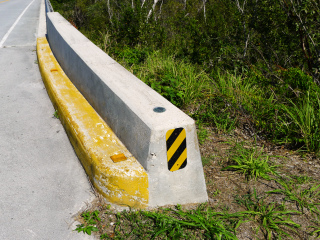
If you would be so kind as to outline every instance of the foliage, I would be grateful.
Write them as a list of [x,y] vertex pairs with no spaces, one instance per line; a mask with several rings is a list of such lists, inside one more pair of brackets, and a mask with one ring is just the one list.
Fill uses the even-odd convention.
[[203,124],[202,123],[198,121],[197,124],[197,133],[199,142],[201,145],[205,143],[204,142],[208,139],[209,135],[207,129],[203,127]]
[[295,231],[295,229],[300,227],[300,225],[294,222],[289,217],[294,214],[299,214],[299,212],[291,210],[287,210],[283,204],[279,205],[279,204],[273,202],[269,203],[265,202],[266,196],[262,197],[258,197],[255,189],[253,193],[239,197],[237,195],[235,199],[238,204],[246,208],[247,211],[242,212],[245,216],[249,217],[251,221],[255,221],[259,223],[259,227],[257,228],[257,232],[260,230],[264,231],[265,239],[272,240],[276,235],[276,239],[282,239],[282,236],[287,236],[293,238],[290,234],[285,231],[285,228]]
[[229,159],[230,163],[233,164],[223,168],[222,170],[234,170],[239,172],[246,176],[247,180],[253,178],[256,180],[258,178],[263,178],[268,180],[272,179],[269,174],[277,175],[276,168],[279,166],[271,164],[269,160],[270,156],[263,153],[261,148],[260,152],[257,147],[251,148],[245,148],[243,143],[236,143],[235,147],[230,150]]
[[299,105],[295,104],[292,100],[289,100],[292,106],[287,106],[283,105],[283,109],[289,117],[290,122],[284,121],[283,122],[288,129],[291,134],[295,134],[302,137],[302,139],[296,138],[295,141],[303,141],[306,145],[307,150],[311,151],[318,152],[320,148],[320,125],[319,121],[320,117],[320,101],[317,95],[317,98],[310,97],[310,93],[308,90]]
[[285,180],[281,179],[277,179],[277,181],[281,186],[283,188],[279,189],[273,190],[266,193],[279,194],[281,194],[285,196],[284,200],[287,201],[291,201],[296,203],[299,209],[303,214],[305,209],[309,210],[312,214],[320,215],[320,211],[317,206],[320,205],[319,201],[320,199],[320,190],[318,190],[320,186],[320,184],[315,184],[310,186],[306,188],[302,188],[302,186],[298,184],[297,184],[293,181],[286,182]]
[[[115,234],[114,238],[119,239],[122,237],[137,239],[185,239],[190,238],[213,239],[226,239],[233,240],[238,239],[235,235],[235,231],[241,223],[240,216],[242,215],[217,212],[211,208],[201,204],[196,210],[183,210],[180,205],[176,205],[176,209],[167,208],[154,211],[127,211],[125,210],[116,214],[117,218],[114,230]],[[101,238],[102,239],[108,238],[108,234],[103,234]]]
[[311,236],[314,236],[315,234],[316,238],[319,238],[320,236],[320,229],[319,220],[315,221],[314,222],[318,225],[314,226],[309,226],[308,228],[312,229],[312,231],[310,233]]
[[209,77],[205,72],[199,71],[196,67],[185,61],[175,59],[173,56],[165,56],[157,52],[155,52],[146,58],[144,65],[137,71],[137,76],[146,83],[178,107],[184,107],[194,103],[194,101],[203,97],[206,91],[208,91]]
[[81,0],[52,0],[55,9],[60,12],[74,25],[100,47],[135,74],[147,84],[178,107],[184,110],[199,122],[208,126],[213,126],[220,133],[232,133],[235,128],[242,128],[252,137],[264,138],[279,144],[287,144],[288,147],[316,152],[320,151],[318,123],[319,116],[319,101],[320,53],[318,44],[320,40],[319,26],[320,6],[316,0],[245,1],[241,0],[199,1],[153,1],[127,0],[121,1],[113,0],[103,1]]
[[[174,211],[167,209],[165,213],[169,211],[174,215],[170,217],[168,214],[147,212],[142,212],[143,215],[154,220],[155,224],[154,237],[158,236],[160,234],[164,234],[170,238],[174,239],[183,237],[183,234],[178,230],[185,228],[193,228],[205,230],[204,231],[203,237],[210,239],[237,239],[233,232],[232,228],[231,228],[225,223],[224,219],[227,215],[219,212],[215,212],[210,208],[204,209],[200,206],[198,209],[189,211],[183,211],[178,209]],[[229,219],[232,216],[228,216]]]
[[59,115],[58,110],[55,110],[54,114],[53,115],[54,118],[59,119]]
[[96,210],[92,212],[88,211],[81,214],[81,216],[83,219],[85,223],[83,224],[78,224],[76,229],[74,230],[76,231],[85,233],[89,235],[91,235],[92,232],[96,232],[99,231],[97,227],[96,226],[97,222],[101,221],[101,219],[99,217],[99,211]]

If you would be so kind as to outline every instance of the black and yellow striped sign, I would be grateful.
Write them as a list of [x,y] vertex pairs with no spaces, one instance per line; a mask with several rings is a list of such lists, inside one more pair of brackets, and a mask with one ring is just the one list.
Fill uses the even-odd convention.
[[168,169],[173,172],[183,168],[187,165],[187,158],[186,137],[186,133],[185,129],[181,128],[178,128],[167,131],[166,135],[167,155],[168,165]]

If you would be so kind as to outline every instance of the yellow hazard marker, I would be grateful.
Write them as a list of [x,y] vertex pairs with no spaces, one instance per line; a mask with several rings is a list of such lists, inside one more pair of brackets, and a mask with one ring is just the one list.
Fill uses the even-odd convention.
[[186,137],[186,133],[185,129],[181,128],[178,128],[167,131],[166,135],[167,155],[168,165],[168,169],[173,172],[183,168],[186,167],[187,163],[187,158]]
[[80,160],[85,170],[94,186],[105,198],[111,202],[138,208],[143,208],[147,207],[149,199],[148,182],[148,176],[141,164],[137,161],[116,136],[110,128],[95,111],[67,77],[57,62],[52,53],[48,43],[45,37],[37,39],[37,52],[40,71],[48,93],[55,108],[59,113],[59,117]]

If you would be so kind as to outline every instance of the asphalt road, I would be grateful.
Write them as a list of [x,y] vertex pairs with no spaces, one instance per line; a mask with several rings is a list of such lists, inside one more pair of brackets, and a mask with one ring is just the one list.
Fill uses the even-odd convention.
[[0,240],[25,240],[32,239],[47,240],[92,239],[86,235],[73,231],[76,224],[73,217],[78,211],[94,198],[91,188],[84,171],[71,146],[59,119],[53,118],[54,109],[44,87],[39,71],[36,54],[36,37],[39,16],[40,0],[0,0],[0,217]]

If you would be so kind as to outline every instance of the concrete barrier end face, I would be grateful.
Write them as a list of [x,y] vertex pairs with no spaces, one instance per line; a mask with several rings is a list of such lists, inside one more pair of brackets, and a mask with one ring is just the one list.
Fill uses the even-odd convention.
[[[66,76],[54,57],[45,36],[37,39],[37,53],[40,71],[49,96],[56,110],[58,110],[59,117],[76,152],[86,172],[93,184],[102,195],[109,201],[120,205],[124,205],[136,208],[144,208],[148,206],[149,195],[148,186],[148,175],[141,165],[137,161],[135,158],[126,159],[125,154],[112,154],[106,155],[115,150],[110,151],[102,149],[109,144],[104,144],[102,140],[95,141],[95,136],[101,136],[101,132],[94,132],[99,128],[92,128],[92,125],[105,124],[89,104],[77,90]],[[68,104],[72,98],[76,99],[76,103],[82,105],[76,110],[71,108],[76,104]],[[129,152],[120,144],[115,144],[121,148],[117,152]],[[133,174],[123,174],[126,170],[134,168]],[[85,112],[79,112],[79,109],[85,109]],[[110,156],[115,156],[113,162]],[[64,98],[64,96],[71,96],[71,98]],[[119,168],[114,166],[118,164]],[[106,124],[105,128],[109,127]],[[113,133],[108,132],[108,135]]]

